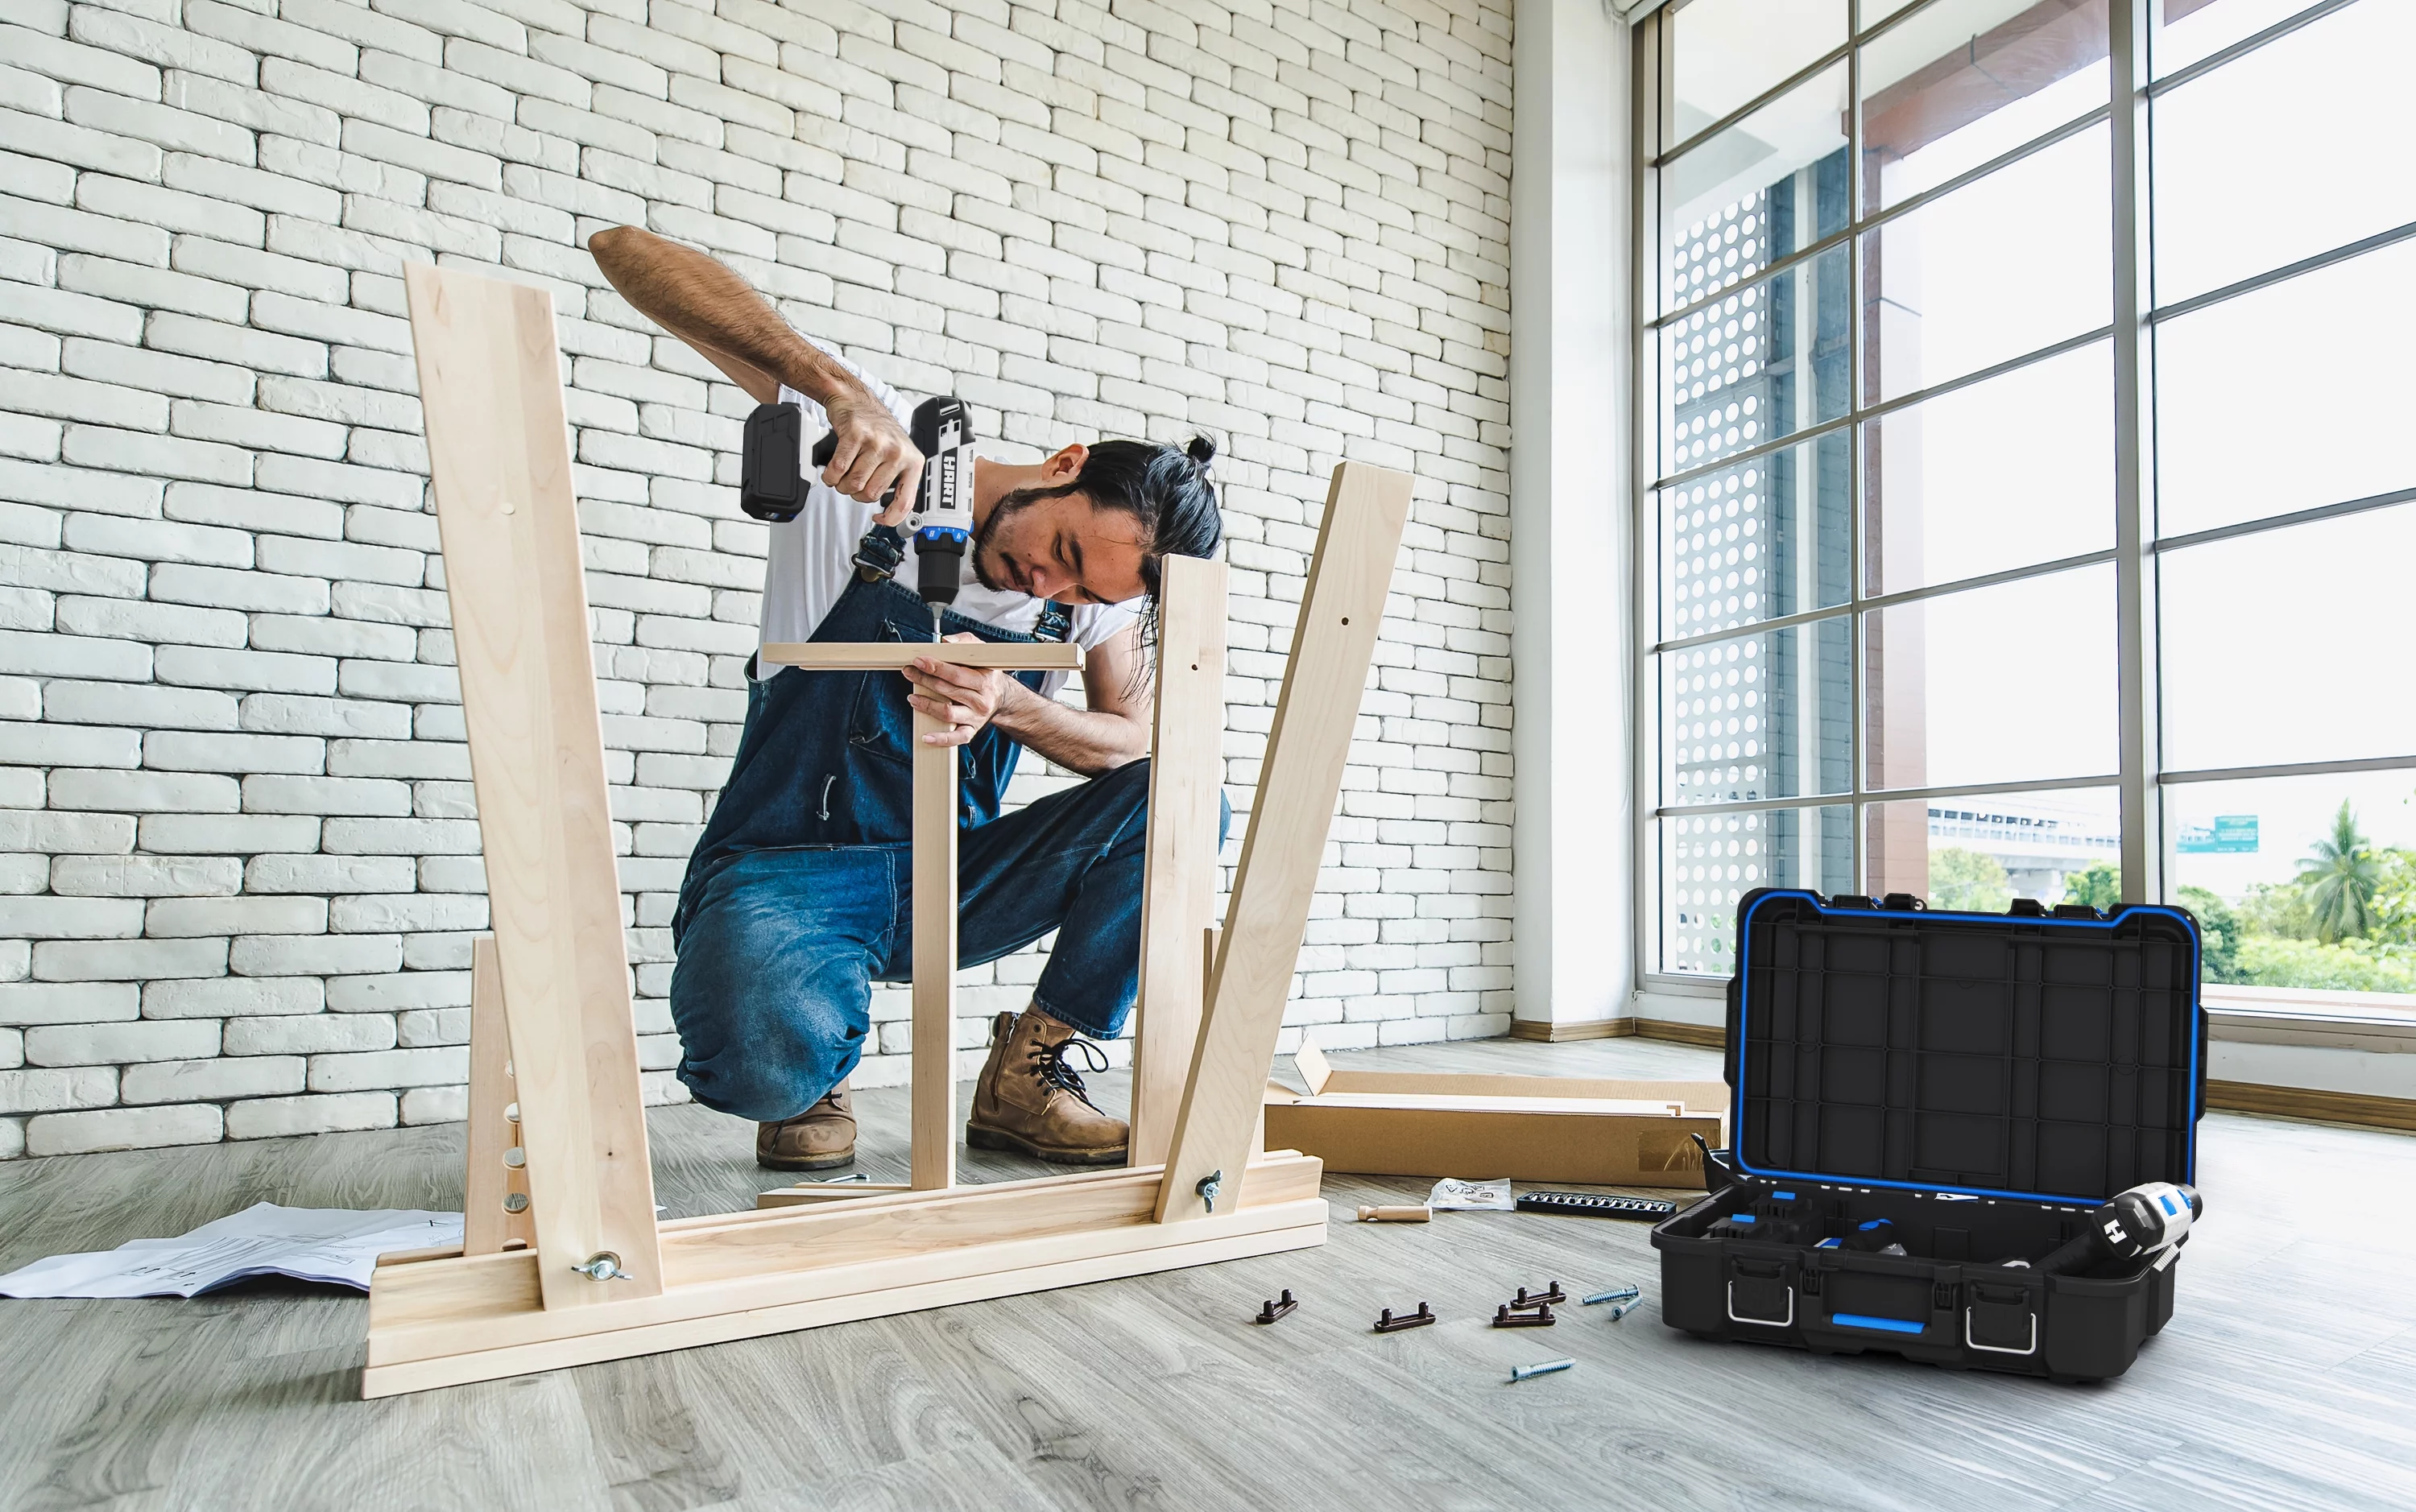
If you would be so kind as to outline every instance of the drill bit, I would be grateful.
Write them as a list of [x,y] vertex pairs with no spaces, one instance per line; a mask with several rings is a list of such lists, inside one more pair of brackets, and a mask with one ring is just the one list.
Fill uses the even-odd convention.
[[931,606],[933,629],[933,642],[938,642],[942,639],[943,615],[943,606],[934,603]]

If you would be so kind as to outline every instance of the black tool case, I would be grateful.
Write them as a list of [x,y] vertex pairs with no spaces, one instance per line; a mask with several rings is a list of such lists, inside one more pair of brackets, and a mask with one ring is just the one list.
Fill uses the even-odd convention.
[[[2049,1275],[2000,1262],[2039,1259],[2078,1233],[2088,1214],[2117,1192],[2151,1180],[2192,1184],[2206,1065],[2197,923],[2182,908],[2131,905],[2109,911],[2018,900],[2007,915],[1930,911],[1907,894],[1883,901],[1764,888],[1739,900],[1737,974],[1729,986],[1726,1078],[1734,1091],[1729,1151],[1706,1151],[1707,1199],[1657,1224],[1666,1324],[1706,1338],[1778,1343],[1822,1353],[1890,1352],[1930,1363],[2085,1381],[2121,1374],[2172,1313],[2178,1248],[2091,1275]],[[1889,1220],[1903,1256],[1841,1248],[1879,1219]]]

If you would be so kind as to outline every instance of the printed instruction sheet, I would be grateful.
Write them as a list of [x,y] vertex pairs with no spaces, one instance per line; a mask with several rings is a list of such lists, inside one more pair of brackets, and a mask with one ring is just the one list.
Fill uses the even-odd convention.
[[162,1296],[189,1297],[251,1277],[274,1274],[366,1291],[380,1253],[461,1243],[463,1215],[419,1210],[293,1209],[264,1202],[176,1237],[135,1240],[109,1251],[59,1255],[36,1262],[0,1279],[0,1296],[103,1298]]

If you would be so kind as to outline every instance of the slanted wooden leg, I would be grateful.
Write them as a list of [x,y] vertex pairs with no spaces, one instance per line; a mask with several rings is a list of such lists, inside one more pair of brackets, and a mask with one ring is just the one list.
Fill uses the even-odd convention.
[[1156,1213],[1159,1222],[1207,1216],[1202,1182],[1220,1175],[1215,1213],[1226,1213],[1236,1201],[1336,801],[1409,507],[1412,480],[1407,473],[1347,462],[1336,470],[1298,620],[1209,991],[1209,1005],[1168,1160]]
[[661,1273],[572,471],[551,296],[544,290],[413,262],[405,277],[467,738],[533,1207],[539,1291],[546,1310],[592,1308],[658,1295]]
[[491,936],[476,938],[473,948],[463,1247],[464,1254],[484,1254],[535,1243],[535,1227],[530,1208],[524,1160],[506,1163],[519,1147],[518,1115],[500,969]]
[[917,710],[914,716],[915,745],[913,763],[913,1036],[911,1102],[911,1186],[916,1190],[945,1189],[956,1182],[957,1108],[954,1063],[955,975],[958,954],[958,815],[960,748],[925,744],[924,735],[946,730],[950,726]]
[[1129,1163],[1142,1166],[1165,1161],[1198,1038],[1205,985],[1196,953],[1200,933],[1213,920],[1217,876],[1217,839],[1223,754],[1228,570],[1223,562],[1176,556],[1164,560],[1159,623],[1132,1098]]

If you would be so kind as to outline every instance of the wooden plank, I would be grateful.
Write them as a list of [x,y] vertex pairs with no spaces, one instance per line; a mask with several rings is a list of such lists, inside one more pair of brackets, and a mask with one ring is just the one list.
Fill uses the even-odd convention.
[[757,1195],[756,1206],[760,1210],[871,1196],[887,1195],[916,1190],[909,1183],[824,1181],[800,1183],[787,1187],[763,1190]]
[[[1068,1239],[979,1247],[945,1252],[952,1274],[910,1283],[892,1283],[844,1295],[431,1357],[370,1365],[363,1371],[363,1396],[373,1398],[793,1331],[1320,1246],[1326,1238],[1327,1204],[1312,1198],[1223,1220],[1173,1227],[1146,1222]],[[1017,1264],[1044,1244],[1065,1254]]]
[[956,1183],[955,977],[958,954],[959,895],[958,882],[959,747],[924,744],[925,735],[948,729],[947,723],[916,710],[914,722],[912,887],[913,908],[911,1185],[917,1190],[945,1190]]
[[[1110,1179],[1019,1183],[997,1189],[975,1187],[744,1215],[754,1221],[666,1233],[664,1248],[667,1286],[661,1294],[597,1308],[549,1311],[538,1303],[536,1257],[515,1252],[379,1268],[371,1286],[369,1361],[372,1366],[738,1311],[971,1274],[985,1265],[1010,1265],[993,1252],[1003,1246],[1030,1245],[1010,1256],[1012,1266],[1197,1238],[1152,1221],[1160,1170],[1105,1172]],[[1284,1210],[1283,1224],[1301,1220],[1296,1205],[1317,1199],[1322,1166],[1313,1159],[1288,1152],[1267,1158],[1245,1205],[1224,1205],[1214,1223],[1240,1229],[1264,1225],[1269,1210]],[[1100,1240],[1098,1235],[1136,1231],[1141,1237]]]
[[1015,670],[1080,670],[1082,664],[1080,648],[1071,643],[1042,642],[1023,643],[944,642],[897,642],[767,643],[759,649],[759,662],[768,666],[790,666],[824,670],[901,670],[921,657],[960,666]]
[[[500,969],[491,935],[473,940],[471,1016],[462,1251],[474,1254],[499,1251],[510,1244],[530,1245],[536,1240],[524,1165],[506,1164],[506,1155],[518,1145],[517,1115]],[[506,1205],[517,1194],[518,1211]]]
[[1205,985],[1198,952],[1201,931],[1212,924],[1217,880],[1217,840],[1223,755],[1228,568],[1223,562],[1172,555],[1163,561],[1139,974],[1140,983],[1130,1111],[1131,1165],[1163,1164],[1198,1039]]
[[1216,1172],[1226,1176],[1220,1206],[1234,1200],[1302,941],[1410,502],[1412,480],[1407,473],[1346,462],[1335,472],[1299,615],[1209,992],[1209,1002],[1168,1160],[1157,1217],[1162,1221],[1200,1218],[1209,1212],[1197,1185]]
[[[496,947],[513,1054],[545,1305],[571,1309],[651,1295],[661,1287],[655,1217],[566,427],[551,295],[543,290],[413,262],[405,277]],[[615,1254],[629,1279],[598,1283],[570,1268],[603,1250]]]

